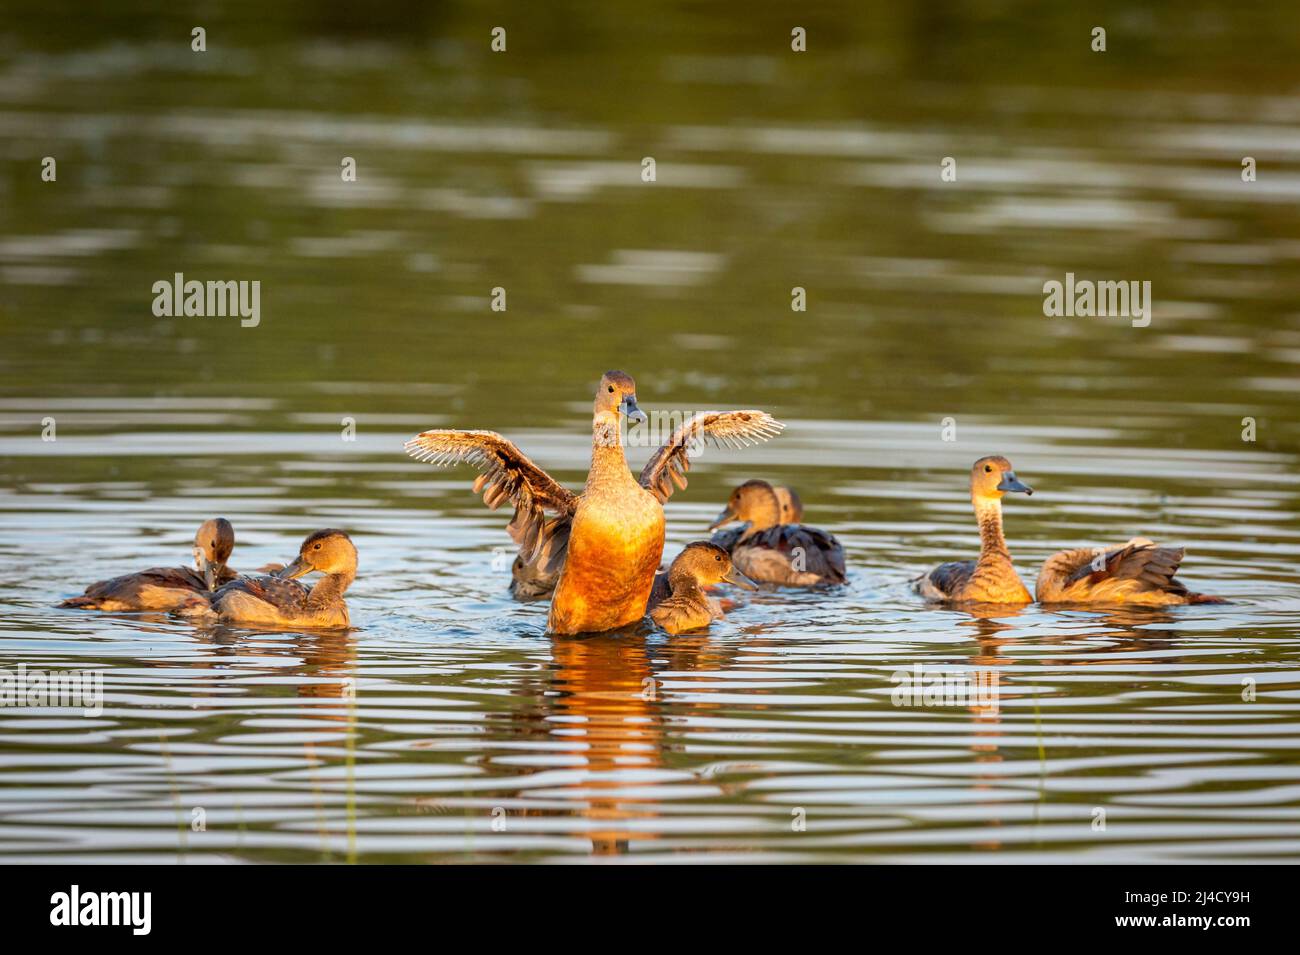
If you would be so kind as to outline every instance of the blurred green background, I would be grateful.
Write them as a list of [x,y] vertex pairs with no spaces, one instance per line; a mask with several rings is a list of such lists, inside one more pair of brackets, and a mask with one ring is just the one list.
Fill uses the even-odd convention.
[[[175,396],[270,399],[240,422],[273,429],[288,411],[333,413],[341,389],[364,427],[393,415],[448,414],[464,426],[541,426],[572,420],[600,371],[619,366],[637,375],[646,405],[763,405],[791,417],[926,420],[962,414],[1137,428],[1142,442],[1238,447],[1241,416],[1260,418],[1260,446],[1292,445],[1290,414],[1300,338],[1296,309],[1300,46],[1296,9],[1280,4],[1097,4],[1087,13],[1061,4],[975,3],[781,5],[559,3],[506,9],[447,3],[202,3],[191,8],[8,2],[0,46],[0,261],[1,393],[15,397]],[[1137,330],[1121,319],[1045,319],[1041,286],[1064,275],[1153,281],[1153,325]],[[150,286],[180,270],[190,278],[262,281],[261,327],[213,318],[154,319]],[[1259,182],[1240,182],[1243,155],[1258,158]],[[40,181],[40,158],[57,157],[58,182]],[[490,52],[491,28],[507,28],[507,53]],[[791,287],[807,288],[808,312],[791,312]],[[958,160],[958,182],[940,182],[942,157]],[[807,28],[808,52],[791,52],[790,29]],[[207,52],[190,51],[190,27],[207,29]],[[489,310],[490,289],[507,289],[508,312]],[[1107,52],[1091,52],[1092,26],[1107,27]],[[358,182],[340,180],[341,157],[357,159]],[[642,157],[656,158],[657,183],[640,181]],[[6,426],[32,434],[26,411]]]

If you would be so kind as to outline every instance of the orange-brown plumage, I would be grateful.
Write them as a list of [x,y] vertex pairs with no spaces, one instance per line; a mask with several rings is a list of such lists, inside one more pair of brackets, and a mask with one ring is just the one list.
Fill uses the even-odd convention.
[[706,587],[724,582],[735,584],[745,589],[756,589],[755,583],[736,568],[726,550],[708,540],[689,543],[674,560],[667,571],[658,575],[653,588],[648,611],[652,620],[667,632],[674,635],[703,628],[724,616],[723,603],[707,594]]
[[976,460],[970,471],[970,494],[981,537],[981,552],[978,560],[945,563],[913,581],[914,589],[929,601],[949,603],[1030,603],[1033,599],[1016,572],[1003,535],[1001,500],[1006,492],[1032,493],[1032,489],[1019,481],[1011,464],[1005,457],[993,455]]
[[1124,544],[1111,548],[1081,548],[1058,552],[1045,561],[1036,584],[1036,595],[1039,602],[1047,604],[1091,604],[1157,606],[1226,602],[1221,598],[1194,592],[1175,576],[1184,557],[1184,548],[1161,546],[1146,538],[1133,538]]
[[584,495],[573,520],[567,557],[553,596],[549,624],[552,632],[563,633],[611,630],[634,623],[643,617],[654,578],[662,557],[665,523],[662,507],[654,497],[632,482],[632,489],[608,488]]
[[685,488],[689,444],[707,439],[739,447],[778,433],[782,426],[762,411],[705,412],[683,423],[651,458],[638,479],[633,478],[624,456],[621,423],[646,420],[637,405],[634,380],[623,372],[607,372],[600,381],[593,406],[591,466],[585,490],[577,496],[562,487],[507,440],[494,432],[434,430],[422,433],[407,443],[408,454],[439,464],[467,460],[485,471],[475,485],[490,506],[513,502],[516,513],[508,529],[521,550],[513,572],[517,595],[539,597],[556,581],[547,628],[558,634],[609,631],[642,619],[664,547],[663,503],[676,487]]

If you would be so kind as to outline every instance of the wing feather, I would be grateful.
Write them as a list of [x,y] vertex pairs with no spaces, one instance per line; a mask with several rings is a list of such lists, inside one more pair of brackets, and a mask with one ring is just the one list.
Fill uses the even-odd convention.
[[727,412],[702,412],[685,421],[650,458],[640,475],[640,484],[652,493],[663,503],[672,495],[674,485],[681,491],[687,487],[686,473],[690,468],[689,452],[693,444],[705,442],[739,449],[774,437],[784,429],[784,425],[765,412],[756,410],[740,410]]
[[439,466],[451,466],[464,462],[481,470],[473,485],[474,492],[482,494],[484,503],[494,511],[507,501],[515,507],[515,513],[509,527],[512,538],[521,546],[521,556],[527,561],[531,560],[534,550],[546,542],[549,528],[556,522],[546,520],[545,513],[550,512],[570,518],[576,510],[577,497],[529,459],[514,443],[492,431],[431,430],[419,434],[405,444],[405,449],[412,458]]
[[1135,579],[1149,589],[1169,589],[1185,553],[1183,548],[1163,547],[1143,538],[1135,538],[1125,544],[1104,553],[1100,559],[1083,560],[1066,579],[1067,585],[1086,579],[1094,585],[1110,580]]
[[973,575],[976,568],[976,561],[969,561],[948,562],[940,565],[914,581],[915,590],[933,599],[949,598],[960,592]]

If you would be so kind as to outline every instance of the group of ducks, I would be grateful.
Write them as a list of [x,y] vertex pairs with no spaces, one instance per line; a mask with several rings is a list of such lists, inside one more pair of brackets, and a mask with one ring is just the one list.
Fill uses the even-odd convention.
[[[472,487],[493,510],[508,502],[515,508],[508,530],[520,549],[512,568],[511,593],[523,600],[551,597],[548,631],[562,635],[618,630],[648,617],[672,634],[706,627],[725,612],[710,588],[723,582],[754,590],[759,583],[804,587],[841,585],[846,579],[844,550],[832,534],[800,523],[803,507],[796,492],[755,479],[738,486],[711,527],[713,538],[692,542],[664,569],[660,568],[665,537],[664,501],[687,485],[688,449],[703,441],[740,447],[777,435],[784,427],[764,411],[703,412],[680,425],[634,479],[623,456],[623,427],[644,422],[631,376],[613,370],[601,377],[593,407],[592,461],[585,489],[577,495],[554,480],[508,440],[493,431],[429,430],[405,444],[412,457],[440,465],[468,462],[481,470]],[[343,594],[356,576],[357,552],[346,532],[329,528],[308,535],[292,564],[263,566],[257,576],[239,576],[227,565],[235,543],[231,522],[219,517],[203,523],[194,542],[195,568],[155,568],[97,583],[62,606],[111,611],[155,610],[235,624],[321,628],[350,626]],[[1137,537],[1112,550],[1082,548],[1061,552],[1046,560],[1037,582],[1037,600],[1043,603],[1164,605],[1223,601],[1190,591],[1174,577],[1184,552]],[[971,471],[971,496],[982,540],[979,560],[943,564],[912,582],[916,591],[930,601],[957,604],[1033,602],[1012,564],[1002,531],[1001,498],[1008,492],[1032,493],[1002,456],[977,460]],[[325,577],[310,589],[297,580],[314,571]]]
[[1145,538],[1134,538],[1115,548],[1080,548],[1061,551],[1046,559],[1037,579],[1035,596],[1031,596],[1015,570],[1003,533],[1001,500],[1006,493],[1034,493],[1016,475],[1009,460],[999,455],[977,459],[970,472],[970,494],[981,538],[979,559],[942,564],[913,581],[914,590],[932,602],[974,604],[1027,604],[1036,600],[1042,604],[1165,606],[1196,603],[1225,603],[1224,599],[1190,591],[1175,575],[1185,554],[1184,549],[1159,545]]
[[[142,611],[170,612],[205,621],[266,626],[295,626],[324,629],[349,627],[350,621],[343,595],[356,576],[358,552],[346,532],[332,528],[313,532],[302,543],[297,558],[287,565],[270,564],[258,569],[258,576],[241,576],[227,565],[235,544],[234,527],[226,518],[206,520],[196,533],[193,547],[195,567],[158,567],[94,583],[82,595],[66,599],[60,606],[113,612]],[[310,588],[297,580],[316,571],[325,577]]]

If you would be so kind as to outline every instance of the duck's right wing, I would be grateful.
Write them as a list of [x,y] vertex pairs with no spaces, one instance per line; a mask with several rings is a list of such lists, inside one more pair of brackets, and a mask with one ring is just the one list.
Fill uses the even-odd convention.
[[143,587],[180,590],[188,590],[207,593],[205,581],[191,569],[184,567],[153,567],[146,570],[93,583],[86,588],[83,595],[69,598],[63,602],[62,606],[77,607],[95,606],[100,601],[118,599],[134,599]]
[[829,583],[843,583],[846,579],[846,569],[842,547],[834,536],[815,527],[798,524],[782,524],[761,531],[729,548],[715,536],[712,542],[732,551],[740,547],[774,551],[780,555],[782,565],[791,564],[797,573],[812,573]]
[[672,495],[674,483],[679,490],[687,487],[686,473],[690,467],[688,452],[696,444],[706,442],[738,448],[764,441],[780,433],[785,426],[766,412],[756,410],[742,410],[727,412],[706,412],[695,415],[676,429],[665,444],[654,453],[641,472],[639,483],[663,503]]
[[1174,579],[1186,551],[1179,547],[1160,546],[1145,538],[1134,538],[1123,545],[1106,551],[1083,549],[1068,552],[1074,559],[1074,566],[1063,582],[1066,589],[1078,583],[1093,588],[1114,582],[1130,581],[1139,590],[1157,590],[1169,592],[1184,592],[1185,588]]
[[[536,550],[549,542],[561,522],[567,527],[577,507],[577,497],[534,463],[510,441],[493,431],[429,430],[405,443],[406,452],[413,458],[440,466],[450,466],[464,461],[481,470],[472,487],[475,492],[482,492],[484,503],[494,510],[507,500],[514,505],[516,513],[508,528],[525,562],[531,561]],[[548,511],[558,516],[549,522],[544,514]]]
[[271,605],[286,610],[297,609],[303,605],[310,593],[310,589],[299,581],[271,576],[258,576],[256,577],[240,577],[220,587],[210,595],[210,601],[215,605],[222,598],[234,592],[243,592]]

